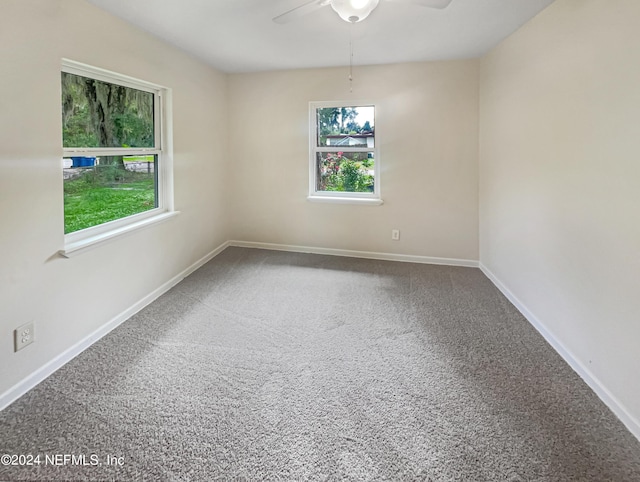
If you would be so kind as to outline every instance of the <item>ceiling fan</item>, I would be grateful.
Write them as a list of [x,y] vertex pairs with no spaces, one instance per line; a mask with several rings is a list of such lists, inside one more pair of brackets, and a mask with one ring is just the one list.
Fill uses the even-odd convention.
[[[273,18],[273,21],[281,24],[290,22],[300,17],[308,14],[323,7],[330,5],[337,14],[345,21],[351,23],[356,23],[363,20],[377,7],[380,0],[313,0]],[[410,3],[432,8],[441,9],[445,8],[450,4],[452,0],[382,0],[400,3]]]

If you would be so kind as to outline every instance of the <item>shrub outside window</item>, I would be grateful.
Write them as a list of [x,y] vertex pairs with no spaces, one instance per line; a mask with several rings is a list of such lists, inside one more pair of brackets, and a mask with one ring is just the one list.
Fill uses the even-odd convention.
[[64,59],[61,74],[61,86],[65,245],[111,232],[173,210],[172,202],[171,171],[165,148],[163,117],[165,89],[160,86]]
[[379,163],[376,147],[375,120],[375,108],[373,104],[359,103],[325,102],[311,102],[310,107],[310,157],[309,198],[313,200],[323,199],[330,200],[348,199],[353,200],[379,200]]

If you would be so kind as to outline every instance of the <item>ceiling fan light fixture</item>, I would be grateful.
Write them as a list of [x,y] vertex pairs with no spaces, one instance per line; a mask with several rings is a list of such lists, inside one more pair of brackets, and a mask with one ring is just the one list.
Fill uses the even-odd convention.
[[366,6],[369,2],[369,0],[350,0],[350,2],[349,2],[354,9],[360,9]]
[[369,16],[369,15],[377,6],[380,0],[331,0],[331,5],[334,10],[341,18],[347,22],[352,23],[360,22]]

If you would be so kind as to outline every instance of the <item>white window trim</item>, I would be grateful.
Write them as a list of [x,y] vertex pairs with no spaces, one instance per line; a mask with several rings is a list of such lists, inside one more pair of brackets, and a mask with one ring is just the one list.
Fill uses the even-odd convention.
[[127,76],[66,59],[62,59],[62,72],[74,74],[145,91],[154,94],[157,113],[154,117],[155,148],[62,148],[62,157],[66,158],[74,156],[101,155],[105,156],[126,154],[157,155],[157,191],[158,207],[151,210],[64,235],[64,246],[58,253],[65,258],[71,257],[115,238],[165,220],[180,213],[174,209],[173,182],[172,107],[171,89]]
[[[309,193],[307,199],[312,202],[322,202],[344,204],[356,204],[379,205],[383,204],[380,191],[379,141],[377,127],[375,135],[374,148],[357,148],[346,146],[333,147],[329,146],[317,146],[318,135],[317,128],[317,109],[329,107],[365,107],[372,106],[377,110],[375,102],[359,101],[311,101],[309,105]],[[374,151],[374,193],[352,192],[316,191],[316,157],[318,152],[363,152]],[[374,116],[374,126],[376,125]]]

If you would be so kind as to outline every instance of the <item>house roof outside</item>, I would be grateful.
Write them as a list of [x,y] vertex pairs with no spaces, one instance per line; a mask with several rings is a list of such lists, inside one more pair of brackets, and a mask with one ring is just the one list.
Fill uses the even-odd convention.
[[374,133],[372,132],[366,132],[362,133],[346,134],[341,134],[327,135],[323,137],[330,138],[345,138],[349,137],[354,138],[361,138],[374,137]]
[[363,133],[328,135],[324,136],[327,140],[327,145],[336,146],[347,146],[358,147],[360,146],[373,147],[373,141],[375,137],[373,132],[364,132]]

